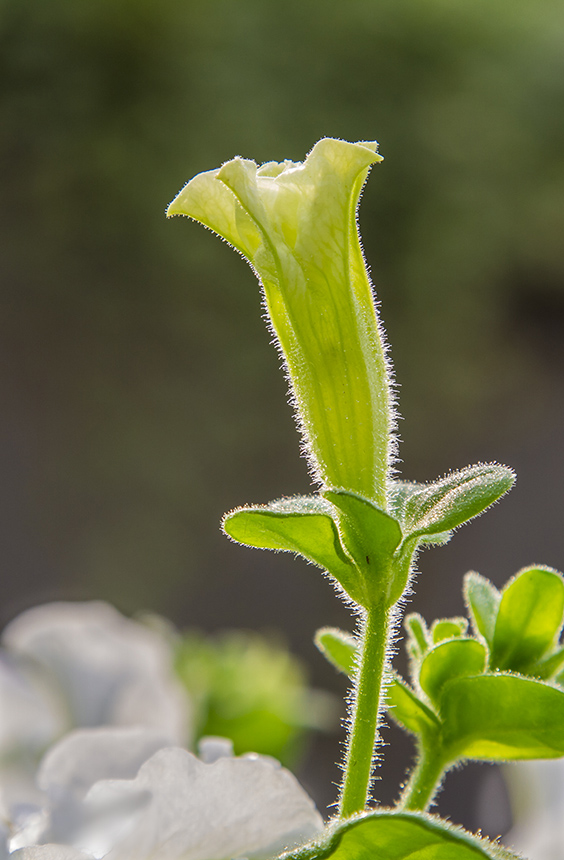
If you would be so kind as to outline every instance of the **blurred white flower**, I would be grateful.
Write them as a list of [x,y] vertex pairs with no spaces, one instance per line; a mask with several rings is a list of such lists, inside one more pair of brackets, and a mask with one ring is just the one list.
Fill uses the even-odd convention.
[[545,760],[517,762],[505,765],[504,772],[511,798],[514,826],[504,839],[505,844],[521,853],[530,860],[564,860],[564,759]]
[[147,729],[104,729],[76,731],[62,740],[46,756],[39,770],[39,782],[45,798],[41,831],[32,815],[11,841],[14,860],[68,860],[81,856],[119,860],[221,860],[244,857],[267,858],[314,836],[324,824],[314,805],[292,774],[271,758],[251,754],[236,758],[226,754],[230,744],[216,740],[204,745],[205,761],[178,747],[158,748],[161,740]]
[[142,726],[153,729],[168,739],[168,744],[183,744],[188,740],[189,704],[184,688],[174,675],[171,646],[157,631],[124,617],[111,606],[101,602],[53,603],[33,608],[23,613],[8,625],[2,637],[4,648],[0,653],[0,792],[7,805],[36,800],[32,786],[39,753],[65,733],[76,727],[114,726]]
[[39,672],[28,665],[22,666],[22,662],[7,652],[0,650],[0,752],[8,752],[19,746],[23,742],[27,748],[35,752],[44,748],[53,738],[60,729],[63,713],[59,698]]
[[150,729],[139,727],[103,728],[77,730],[68,734],[48,751],[41,762],[37,772],[37,802],[18,809],[18,820],[12,822],[13,835],[10,844],[10,850],[38,843],[72,843],[88,821],[88,811],[84,806],[83,801],[91,787],[100,780],[134,778],[142,764],[159,749],[170,746],[170,739]]
[[6,627],[2,640],[10,653],[29,658],[43,667],[47,675],[63,695],[68,711],[69,724],[73,727],[89,727],[105,725],[145,725],[165,732],[173,741],[182,742],[186,739],[187,723],[186,696],[173,674],[171,653],[167,643],[156,631],[123,616],[113,607],[102,602],[54,603],[32,608],[19,616]]

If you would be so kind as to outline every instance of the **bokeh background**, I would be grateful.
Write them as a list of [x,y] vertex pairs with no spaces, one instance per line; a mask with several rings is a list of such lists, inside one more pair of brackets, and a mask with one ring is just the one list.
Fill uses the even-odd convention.
[[[421,481],[477,460],[499,460],[517,468],[519,483],[507,500],[456,536],[449,546],[424,553],[413,607],[431,618],[462,611],[461,576],[475,568],[499,585],[526,563],[539,562],[564,568],[564,455],[561,442],[564,418],[564,7],[559,0],[306,0],[50,0],[3,0],[0,9],[0,267],[0,519],[1,621],[44,599],[105,598],[129,614],[150,609],[182,627],[256,629],[282,638],[306,662],[313,684],[342,694],[344,685],[310,643],[319,625],[352,626],[345,609],[316,570],[286,556],[248,551],[229,543],[217,530],[221,515],[233,506],[308,491],[308,480],[275,351],[262,320],[259,292],[250,270],[226,245],[185,219],[164,220],[164,208],[187,179],[237,154],[257,160],[302,159],[318,138],[378,139],[385,162],[374,169],[359,211],[365,251],[382,306],[399,385],[402,472]],[[439,811],[494,835],[509,826],[506,801],[497,771],[477,766],[449,776]],[[335,799],[339,728],[315,738],[302,767],[302,777],[323,808]],[[393,746],[376,793],[391,802],[412,751],[392,727],[385,736]]]

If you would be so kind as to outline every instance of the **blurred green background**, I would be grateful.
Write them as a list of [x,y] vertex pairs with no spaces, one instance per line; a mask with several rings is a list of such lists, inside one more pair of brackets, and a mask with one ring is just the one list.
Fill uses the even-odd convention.
[[[476,566],[498,584],[530,561],[564,567],[562,427],[564,418],[564,7],[560,0],[290,0],[158,0],[3,0],[0,6],[1,171],[0,446],[3,620],[41,599],[105,597],[127,612],[149,609],[209,632],[227,626],[282,631],[294,651],[305,657],[316,685],[343,689],[310,642],[316,626],[349,625],[348,614],[316,571],[288,557],[248,551],[231,545],[217,530],[222,513],[234,506],[309,489],[277,356],[261,317],[259,290],[249,269],[226,245],[185,219],[164,220],[164,207],[191,176],[238,154],[258,160],[301,159],[320,136],[379,140],[385,162],[373,170],[359,211],[364,247],[382,305],[398,379],[404,476],[424,480],[473,460],[500,460],[516,467],[521,480],[509,499],[442,549],[423,555],[415,607],[429,619],[462,610],[461,573]],[[326,782],[325,803],[334,797],[336,740],[319,742],[315,783]],[[385,777],[380,795],[391,801],[398,781]]]

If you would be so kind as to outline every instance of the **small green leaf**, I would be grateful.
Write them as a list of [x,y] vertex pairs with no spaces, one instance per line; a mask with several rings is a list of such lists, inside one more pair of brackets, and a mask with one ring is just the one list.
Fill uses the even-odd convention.
[[436,644],[444,640],[464,635],[467,631],[468,627],[468,620],[463,617],[454,617],[452,618],[438,619],[433,622],[431,628],[431,635],[433,643]]
[[445,685],[441,698],[441,719],[443,723],[443,741],[446,753],[452,761],[467,758],[495,761],[504,760],[561,757],[564,753],[564,691],[543,682],[518,676],[502,674],[485,674],[472,677],[458,678]]
[[481,673],[485,670],[487,662],[487,652],[485,646],[476,639],[459,637],[442,642],[431,649],[424,658],[421,665],[419,675],[419,682],[421,687],[433,702],[440,704],[442,689],[447,682],[462,676],[476,675]]
[[353,676],[356,663],[356,657],[358,649],[358,641],[353,635],[341,630],[337,628],[325,627],[317,630],[314,641],[317,647],[331,664],[349,677]]
[[421,659],[431,646],[432,642],[426,623],[422,616],[418,613],[409,613],[404,620],[404,627],[408,635],[407,649],[411,656],[415,658]]
[[515,476],[512,470],[497,464],[478,464],[450,474],[444,478],[431,484],[417,484],[414,489],[402,496],[403,516],[401,521],[404,534],[415,535],[433,535],[448,531],[464,523],[481,513],[509,490],[514,482]]
[[541,658],[555,643],[562,625],[564,609],[564,582],[560,574],[550,568],[534,567],[519,572],[503,589],[494,632],[491,661],[493,667],[527,673],[527,668]]
[[399,725],[409,732],[418,736],[428,732],[438,730],[440,725],[436,716],[417,696],[413,690],[398,674],[394,673],[391,681],[386,691],[386,706],[389,714]]
[[323,493],[324,498],[329,500],[339,511],[339,523],[344,545],[360,570],[364,572],[367,590],[376,602],[384,599],[389,603],[394,603],[401,595],[391,598],[390,591],[392,585],[390,567],[394,552],[400,543],[402,535],[398,521],[374,505],[371,501],[357,494],[342,489],[330,489]]
[[252,547],[297,553],[329,572],[353,599],[362,584],[357,569],[342,548],[337,528],[332,518],[332,508],[323,498],[315,496],[296,496],[275,501],[267,505],[239,508],[226,515],[223,522],[224,532],[236,541]]
[[491,648],[493,640],[497,614],[501,598],[501,594],[489,580],[475,572],[471,571],[464,576],[464,596],[475,632],[483,637]]
[[564,671],[562,671],[556,675],[555,680],[560,686],[564,687]]
[[467,832],[433,816],[415,813],[386,811],[364,813],[352,819],[330,825],[316,841],[283,855],[284,860],[324,860],[328,858],[335,860],[486,860],[498,860],[516,857],[500,846],[472,836]]
[[553,652],[546,655],[540,660],[528,668],[527,674],[531,676],[545,680],[555,677],[560,677],[559,673],[564,666],[564,646],[560,646]]

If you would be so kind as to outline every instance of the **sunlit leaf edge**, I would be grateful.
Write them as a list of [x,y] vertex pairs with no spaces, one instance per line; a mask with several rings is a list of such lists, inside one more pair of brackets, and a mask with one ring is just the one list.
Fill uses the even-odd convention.
[[[448,473],[443,477],[427,483],[401,481],[389,483],[388,492],[389,505],[392,513],[399,519],[404,535],[404,540],[415,537],[421,539],[434,534],[444,535],[480,515],[504,496],[512,487],[516,479],[515,473],[511,468],[498,463],[478,463]],[[429,516],[433,509],[441,509],[447,497],[467,484],[481,477],[485,477],[497,471],[499,488],[492,493],[490,499],[479,505],[476,511],[462,518],[454,517],[455,521],[449,524],[444,523],[445,515],[436,519]],[[440,489],[443,484],[445,492],[437,498],[428,510],[423,510],[414,518],[415,510],[409,515],[409,506],[415,496],[420,495],[422,503],[426,496],[429,501],[433,493]],[[446,527],[436,527],[441,520]],[[457,478],[461,479],[458,485],[452,481]]]
[[[297,849],[282,854],[279,860],[323,860],[332,856],[340,847],[343,837],[350,831],[362,826],[366,822],[372,822],[378,819],[388,822],[395,820],[402,823],[409,822],[421,829],[422,835],[430,832],[440,838],[439,845],[441,841],[446,845],[458,844],[464,851],[465,860],[472,856],[489,860],[518,860],[518,856],[500,844],[470,833],[462,828],[429,813],[417,812],[405,812],[388,808],[364,812],[345,821],[334,820],[329,822],[323,833],[314,840]],[[414,854],[411,847],[403,857],[394,852],[394,860],[406,860]],[[377,860],[389,860],[375,844],[374,848],[379,851]],[[360,860],[360,855],[355,851],[354,860]],[[377,855],[370,853],[371,860]],[[428,842],[420,848],[429,846]]]

